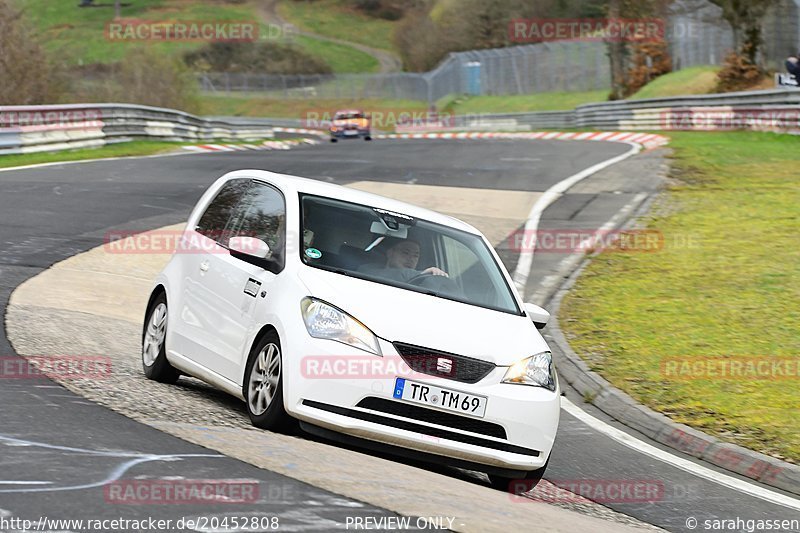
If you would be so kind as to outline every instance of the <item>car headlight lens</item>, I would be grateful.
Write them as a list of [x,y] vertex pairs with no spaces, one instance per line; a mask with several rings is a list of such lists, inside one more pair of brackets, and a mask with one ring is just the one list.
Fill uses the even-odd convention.
[[369,352],[378,355],[382,355],[377,338],[369,329],[356,319],[331,305],[312,298],[304,298],[301,302],[302,315],[309,335],[315,338],[334,340]]
[[520,361],[511,366],[506,373],[503,379],[503,383],[512,383],[523,384],[545,388],[551,391],[555,391],[556,385],[555,369],[552,360],[552,356],[550,352],[543,352]]

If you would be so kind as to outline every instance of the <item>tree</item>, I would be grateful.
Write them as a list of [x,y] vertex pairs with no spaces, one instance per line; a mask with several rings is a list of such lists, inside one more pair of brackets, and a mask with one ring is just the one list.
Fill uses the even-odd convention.
[[[623,99],[631,94],[632,85],[628,77],[636,66],[635,56],[644,52],[639,41],[618,39],[609,39],[607,43],[611,74],[612,89],[609,99],[614,100]],[[673,0],[606,0],[605,9],[606,16],[612,21],[644,19],[660,19],[664,25],[667,18],[668,9]],[[661,56],[666,51],[665,49],[657,54]],[[663,73],[656,70],[653,74]]]
[[763,19],[770,7],[775,4],[777,0],[708,0],[722,9],[722,16],[731,26],[733,33],[735,51],[739,54],[745,56],[752,64],[756,64],[758,60],[758,53],[763,42]]
[[25,24],[21,13],[15,10],[8,0],[0,0],[0,105],[26,105],[52,103],[58,96],[57,72],[49,62],[44,49],[39,42],[35,33]]

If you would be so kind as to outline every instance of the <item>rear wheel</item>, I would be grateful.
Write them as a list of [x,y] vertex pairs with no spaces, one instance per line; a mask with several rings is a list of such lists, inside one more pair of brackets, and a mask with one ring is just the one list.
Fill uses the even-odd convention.
[[142,337],[142,361],[144,374],[147,378],[164,383],[175,384],[181,373],[167,361],[165,344],[168,322],[168,308],[165,294],[161,293],[151,304],[145,318]]
[[330,140],[331,143],[336,143],[338,140],[337,139],[332,137]]
[[256,344],[251,352],[246,368],[243,393],[247,406],[248,414],[253,425],[262,429],[275,430],[286,429],[291,425],[293,420],[284,409],[283,397],[282,356],[279,338],[275,332],[269,332]]

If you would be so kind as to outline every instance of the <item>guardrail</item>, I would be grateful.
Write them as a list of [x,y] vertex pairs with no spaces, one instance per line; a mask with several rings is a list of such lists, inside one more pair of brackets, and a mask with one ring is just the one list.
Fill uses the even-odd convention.
[[155,139],[181,141],[206,141],[216,139],[253,139],[273,136],[275,122],[268,119],[227,119],[205,118],[174,110],[146,106],[119,104],[77,104],[73,105],[32,106],[0,106],[0,154],[15,154],[101,146],[106,144],[141,139]]
[[704,131],[746,129],[781,132],[800,133],[800,91],[774,90],[622,101],[597,103],[582,105],[571,111],[480,115],[480,122],[485,130],[488,124],[498,124],[498,130],[545,129],[593,129],[613,131],[645,130],[674,131],[700,130]]
[[[586,104],[569,111],[492,114],[457,116],[431,123],[398,125],[397,132],[498,131],[517,131],[587,129],[606,131],[689,131],[693,130],[710,131],[746,129],[800,134],[800,91],[781,89],[773,90]],[[83,104],[55,106],[0,106],[0,154],[24,153],[89,147],[144,138],[196,142],[217,139],[246,139],[272,137],[276,129],[307,127],[307,120],[282,118],[200,117],[174,110],[144,106],[120,104]]]

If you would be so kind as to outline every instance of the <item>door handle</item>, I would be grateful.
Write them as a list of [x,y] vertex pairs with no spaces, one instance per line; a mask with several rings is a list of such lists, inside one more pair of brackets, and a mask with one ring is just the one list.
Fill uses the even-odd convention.
[[204,273],[208,271],[210,266],[209,262],[207,261],[203,261],[200,265],[200,271]]

